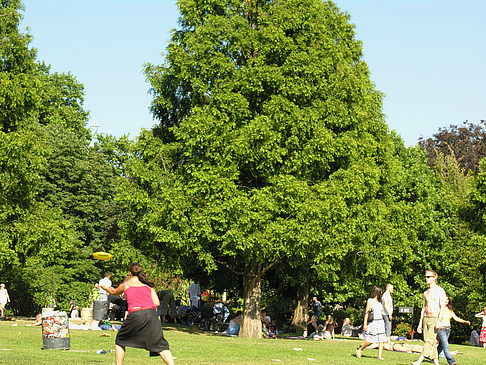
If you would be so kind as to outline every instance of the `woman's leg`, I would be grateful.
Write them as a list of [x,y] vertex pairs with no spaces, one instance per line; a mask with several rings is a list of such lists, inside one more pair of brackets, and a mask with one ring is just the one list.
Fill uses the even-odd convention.
[[455,363],[455,360],[451,354],[449,349],[449,345],[448,340],[450,333],[450,329],[440,329],[438,332],[438,337],[439,343],[438,350],[439,354],[442,349],[449,365]]
[[175,365],[175,363],[172,354],[170,350],[163,350],[165,351],[161,351],[159,354],[163,360],[167,365]]
[[122,365],[124,360],[125,354],[125,347],[123,346],[116,345],[115,348],[115,353],[116,365]]
[[383,360],[381,359],[385,359],[382,356],[383,353],[384,343],[379,343],[378,354],[378,359]]
[[362,351],[367,347],[371,345],[371,343],[367,341],[365,341],[356,351],[356,356],[357,358],[361,358],[362,355]]

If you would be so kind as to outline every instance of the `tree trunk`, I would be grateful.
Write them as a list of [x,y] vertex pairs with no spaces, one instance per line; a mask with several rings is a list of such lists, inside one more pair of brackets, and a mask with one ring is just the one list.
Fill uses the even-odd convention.
[[301,285],[297,288],[297,303],[293,314],[292,325],[301,328],[305,329],[306,325],[309,320],[308,312],[309,298],[309,285],[307,280],[304,280]]
[[261,289],[261,277],[259,273],[250,272],[243,277],[243,287],[244,303],[242,324],[240,329],[239,336],[243,338],[262,338],[262,325],[260,315]]

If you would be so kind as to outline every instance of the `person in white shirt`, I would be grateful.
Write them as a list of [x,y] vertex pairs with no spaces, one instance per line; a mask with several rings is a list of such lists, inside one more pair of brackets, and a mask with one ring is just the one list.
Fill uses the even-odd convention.
[[4,318],[4,314],[5,306],[9,301],[10,303],[10,298],[7,289],[5,289],[5,284],[1,283],[3,284],[0,284],[0,316]]
[[191,307],[198,307],[198,305],[200,298],[201,294],[201,290],[199,285],[195,283],[191,283],[188,288],[188,291],[190,303]]
[[112,283],[110,279],[111,276],[110,275],[107,271],[104,276],[99,282],[99,293],[100,295],[98,300],[101,301],[106,301],[108,300],[108,296],[106,291],[102,288],[102,286],[109,287],[111,287]]
[[391,343],[390,336],[391,338],[392,323],[393,307],[393,301],[391,295],[394,290],[393,284],[386,284],[386,290],[382,297],[382,302],[384,309],[385,314],[383,318],[385,325],[385,331],[388,343]]

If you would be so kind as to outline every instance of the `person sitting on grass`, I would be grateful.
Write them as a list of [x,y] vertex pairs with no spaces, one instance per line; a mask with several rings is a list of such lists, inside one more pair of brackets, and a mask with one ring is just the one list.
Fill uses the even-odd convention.
[[242,317],[241,311],[237,312],[235,317],[234,318],[230,320],[228,328],[224,333],[228,335],[238,335],[240,328]]
[[362,325],[358,326],[353,326],[351,322],[350,323],[350,318],[345,318],[342,327],[341,331],[341,335],[347,337],[358,337],[360,331],[362,327]]
[[470,342],[473,346],[478,347],[480,347],[479,334],[480,328],[477,326],[472,329],[470,337]]
[[312,336],[318,332],[318,328],[317,317],[318,316],[314,315],[310,318],[312,319],[307,323],[307,337],[311,337]]
[[324,325],[324,334],[323,332],[324,339],[335,339],[335,328],[339,326],[338,325],[336,321],[335,322],[331,315],[329,315]]
[[42,324],[42,313],[41,315],[40,313],[36,315],[36,321],[31,325],[34,326],[41,326]]

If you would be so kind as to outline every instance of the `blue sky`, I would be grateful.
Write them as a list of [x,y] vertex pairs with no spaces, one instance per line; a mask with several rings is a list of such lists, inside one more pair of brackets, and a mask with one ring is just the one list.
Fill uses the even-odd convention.
[[[437,1],[431,0],[340,0],[335,2],[341,10],[350,13],[352,23],[356,25],[357,38],[363,42],[364,59],[368,64],[375,87],[385,94],[384,111],[388,125],[402,136],[407,146],[415,145],[420,136],[429,137],[440,128],[467,120],[475,122],[486,118],[486,66],[486,28],[484,22],[486,11],[486,0]],[[171,30],[177,27],[178,9],[174,0],[23,0],[26,8],[22,28],[29,27],[34,39],[32,45],[38,49],[38,59],[50,64],[55,72],[71,72],[85,86],[86,96],[85,106],[90,112],[92,120],[99,125],[99,132],[112,134],[118,137],[124,134],[136,137],[142,128],[151,128],[155,123],[148,109],[151,101],[143,71],[144,63],[161,64]]]

